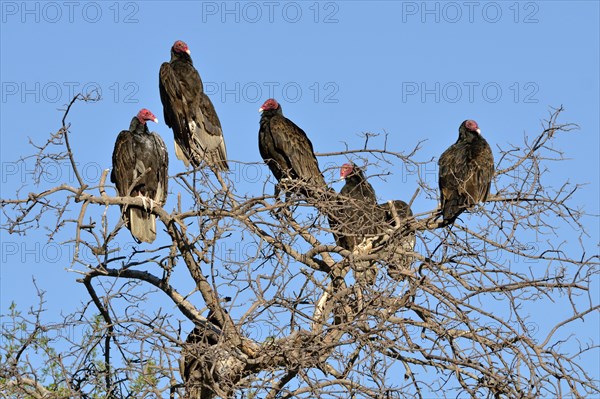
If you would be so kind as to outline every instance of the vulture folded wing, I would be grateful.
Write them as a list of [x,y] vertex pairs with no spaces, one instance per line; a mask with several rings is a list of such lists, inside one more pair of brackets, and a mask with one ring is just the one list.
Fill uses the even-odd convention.
[[439,161],[439,183],[442,207],[444,219],[452,220],[459,215],[467,204],[467,192],[466,181],[470,173],[468,169],[468,165],[465,163],[464,154],[459,145],[455,144],[443,153]]
[[179,84],[175,76],[170,63],[166,62],[161,65],[159,76],[159,88],[161,101],[163,105],[163,109],[165,121],[168,127],[175,129],[175,128],[180,129],[178,111],[184,108],[180,97],[178,94],[178,88]]
[[161,66],[159,74],[159,85],[161,101],[163,105],[165,123],[173,130],[175,141],[175,151],[178,159],[182,160],[187,167],[193,158],[189,151],[193,133],[191,131],[195,130],[197,119],[203,120],[200,112],[195,112],[199,115],[194,119],[194,113],[189,112],[194,103],[199,103],[195,99],[196,95],[190,90],[190,84],[186,81],[181,80],[181,73],[175,70],[170,63],[165,62]]
[[165,144],[161,136],[153,132],[151,135],[154,141],[157,152],[156,162],[157,164],[157,185],[154,197],[154,201],[161,206],[165,205],[168,189],[168,152]]
[[228,170],[226,149],[220,121],[211,100],[203,91],[199,96],[200,115],[202,119],[197,123],[204,128],[195,130],[194,140],[197,146],[201,149],[200,153],[204,153],[209,158],[209,162],[224,170]]
[[111,182],[115,183],[119,196],[130,196],[132,187],[131,186],[134,181],[135,155],[133,148],[133,137],[131,131],[125,130],[120,132],[115,143],[113,154],[113,168],[111,174]]
[[476,170],[475,173],[475,182],[477,189],[478,196],[476,198],[477,202],[486,201],[491,187],[491,182],[493,178],[495,169],[493,155],[491,149],[485,141],[484,144],[474,160]]
[[293,172],[297,177],[321,187],[325,187],[325,181],[319,169],[317,160],[314,153],[312,144],[302,129],[286,118],[281,116],[272,118],[270,124],[274,145],[277,151],[283,154],[287,158]]

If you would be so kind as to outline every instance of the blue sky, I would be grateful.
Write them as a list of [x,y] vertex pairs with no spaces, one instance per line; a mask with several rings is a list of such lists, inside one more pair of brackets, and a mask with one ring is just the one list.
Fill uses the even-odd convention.
[[[599,2],[593,1],[472,2],[370,1],[326,2],[176,2],[1,2],[1,122],[2,198],[11,197],[23,181],[33,190],[26,174],[33,164],[15,163],[20,154],[31,153],[28,137],[39,143],[59,128],[62,115],[57,109],[70,100],[70,93],[97,87],[102,91],[102,100],[94,104],[77,104],[70,117],[73,146],[88,179],[97,182],[99,171],[110,167],[114,141],[119,131],[127,127],[132,116],[143,106],[155,112],[161,123],[151,127],[165,138],[171,155],[170,175],[185,169],[174,157],[171,132],[164,123],[158,89],[159,64],[169,59],[169,50],[175,39],[185,40],[220,117],[230,159],[253,163],[261,159],[257,149],[258,107],[271,95],[279,100],[286,114],[307,132],[317,152],[342,151],[344,141],[352,147],[361,146],[360,132],[388,132],[388,147],[397,151],[409,150],[420,140],[427,140],[418,156],[421,161],[436,157],[456,139],[458,126],[464,119],[475,119],[497,155],[496,145],[521,144],[523,135],[533,136],[540,131],[540,121],[548,116],[549,107],[565,106],[562,122],[578,123],[581,129],[557,139],[555,144],[570,159],[551,168],[553,182],[589,183],[574,199],[591,214],[599,215],[600,86],[599,81]],[[47,293],[49,312],[73,309],[86,295],[75,274],[67,272],[69,248],[46,244],[41,231],[32,232],[25,241],[1,231],[2,247],[0,313],[4,313],[13,299],[23,308],[35,303],[32,275]],[[388,170],[393,174],[385,181],[374,179],[373,184],[382,199],[411,197],[415,189],[414,179],[399,163]],[[242,191],[258,193],[262,186],[247,176],[267,172],[266,168],[235,169]],[[588,252],[596,252],[599,234],[598,218],[588,218]],[[59,164],[45,183],[74,181],[65,164]],[[598,337],[598,318],[596,314],[576,332],[583,337]],[[419,197],[412,208],[417,212],[433,209],[435,202]],[[434,185],[437,178],[435,168],[427,174],[429,182]],[[600,287],[596,280],[593,295],[598,298]]]

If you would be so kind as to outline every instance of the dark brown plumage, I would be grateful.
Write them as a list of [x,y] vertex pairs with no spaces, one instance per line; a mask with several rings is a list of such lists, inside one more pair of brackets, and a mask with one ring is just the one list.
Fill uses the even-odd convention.
[[326,185],[313,150],[312,144],[303,130],[283,115],[281,107],[275,99],[268,99],[259,110],[262,114],[260,121],[259,136],[259,150],[262,157],[277,180],[288,179],[294,181],[300,180],[302,184],[308,184],[315,188],[325,189]]
[[[146,122],[150,120],[156,122],[156,118],[148,109],[143,109],[132,119],[129,129],[120,132],[117,138],[112,156],[113,166],[111,174],[111,182],[115,183],[119,196],[141,196],[149,200],[148,206],[152,207],[155,203],[161,207],[166,202],[168,185],[168,153],[163,140],[158,134],[149,132]],[[151,243],[156,239],[156,225],[155,216],[143,209],[132,207],[122,207],[123,217],[134,238],[140,241]]]
[[159,85],[161,101],[163,105],[165,122],[174,132],[176,156],[188,166],[190,162],[195,168],[203,164],[213,166],[220,170],[228,170],[226,149],[220,122],[214,107],[209,97],[203,92],[203,84],[199,74],[193,65],[188,46],[182,41],[176,41],[171,49],[171,60],[161,65],[159,76]]
[[374,234],[377,230],[382,221],[377,206],[377,199],[372,185],[367,181],[361,168],[353,164],[345,164],[341,167],[340,174],[340,178],[345,179],[345,183],[340,192],[340,202],[338,206],[338,218],[340,223],[338,236],[336,240],[340,246],[351,251],[364,240],[367,235]]
[[459,137],[455,144],[451,145],[441,156],[438,163],[439,167],[439,184],[441,200],[441,212],[445,224],[452,224],[463,211],[477,204],[486,200],[489,193],[494,172],[494,161],[491,149],[486,140],[481,136],[479,127],[474,120],[466,120],[459,126]]

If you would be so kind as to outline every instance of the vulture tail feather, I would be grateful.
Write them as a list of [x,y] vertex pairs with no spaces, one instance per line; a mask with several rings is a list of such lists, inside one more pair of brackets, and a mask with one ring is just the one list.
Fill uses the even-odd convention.
[[133,208],[129,207],[129,229],[134,237],[143,242],[152,243],[156,237],[156,220],[155,215],[149,213],[141,209]]

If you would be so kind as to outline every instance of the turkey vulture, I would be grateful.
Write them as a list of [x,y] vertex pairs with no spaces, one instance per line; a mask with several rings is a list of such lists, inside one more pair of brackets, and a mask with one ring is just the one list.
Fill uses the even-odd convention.
[[187,44],[179,40],[174,43],[171,49],[171,60],[161,65],[159,76],[159,84],[161,101],[163,105],[165,121],[174,133],[176,155],[187,167],[190,163],[195,167],[199,167],[203,162],[220,170],[228,170],[226,149],[220,122],[211,100],[203,91],[203,84],[198,72],[194,67]]
[[[324,189],[326,186],[325,181],[320,171],[317,160],[314,154],[312,144],[303,130],[283,115],[281,107],[275,99],[268,99],[259,110],[262,114],[260,119],[259,138],[259,150],[263,159],[279,183],[284,179],[302,182],[311,186]],[[306,190],[300,190],[306,194]]]
[[213,359],[206,355],[210,350],[210,348],[218,344],[222,328],[212,312],[208,316],[205,325],[197,326],[190,332],[182,349],[181,373],[185,386],[185,392],[184,399],[197,399],[212,398],[216,395],[211,388],[212,384],[211,371],[213,367]]
[[245,355],[239,350],[230,346],[222,335],[222,328],[211,309],[204,324],[196,327],[190,332],[182,349],[182,358],[180,364],[180,369],[185,385],[185,392],[184,399],[208,399],[213,398],[218,394],[223,397],[230,397],[234,386],[241,378],[245,363],[240,359],[245,359]]
[[[345,179],[346,183],[341,190],[338,201],[330,211],[329,223],[334,235],[337,245],[352,252],[357,250],[361,252],[360,248],[356,248],[369,236],[373,237],[383,224],[382,213],[378,207],[375,193],[371,184],[367,181],[361,168],[353,164],[346,163],[340,168],[340,178]],[[353,266],[357,280],[363,280],[370,284],[374,282],[377,272],[370,261],[358,261]]]
[[340,172],[340,178],[345,180],[345,184],[340,192],[341,200],[338,216],[341,223],[340,232],[338,239],[342,247],[351,251],[362,242],[366,235],[375,233],[377,224],[382,221],[377,219],[380,215],[377,211],[377,199],[373,188],[370,183],[366,180],[362,169],[355,165],[346,163],[342,166]]
[[[150,199],[150,208],[155,203],[161,206],[166,202],[168,183],[168,153],[163,140],[158,134],[149,132],[146,122],[151,121],[157,122],[157,118],[148,109],[143,109],[132,119],[129,130],[120,131],[116,141],[112,157],[113,166],[111,176],[111,182],[115,183],[119,196],[140,196],[144,199]],[[156,225],[155,216],[143,209],[129,206],[122,206],[123,217],[127,226],[134,238],[142,242],[152,243],[156,237]]]
[[486,140],[482,137],[477,123],[473,120],[466,120],[459,126],[459,137],[455,144],[451,145],[441,156],[438,163],[439,167],[439,184],[441,200],[441,212],[445,225],[452,224],[462,212],[478,203],[486,200],[490,190],[491,182],[494,172],[494,161],[491,149]]

